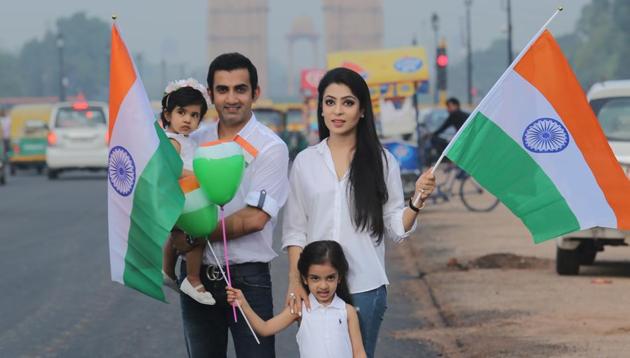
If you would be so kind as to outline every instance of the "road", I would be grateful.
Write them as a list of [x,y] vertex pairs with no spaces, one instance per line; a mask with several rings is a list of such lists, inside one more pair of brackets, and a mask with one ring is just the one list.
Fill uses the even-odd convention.
[[[23,172],[14,177],[10,177],[8,185],[0,188],[0,237],[2,244],[0,266],[1,317],[0,324],[0,357],[184,357],[186,353],[182,333],[177,294],[169,291],[167,297],[171,304],[164,304],[110,281],[107,236],[107,211],[105,178],[103,174],[64,173],[58,181],[50,181],[33,173]],[[425,323],[419,315],[409,314],[419,310],[424,303],[410,296],[405,289],[408,283],[418,281],[412,272],[406,271],[396,261],[397,250],[392,249],[388,255],[391,286],[388,308],[377,352],[377,357],[435,357],[441,354],[424,340],[398,338],[401,332],[410,328],[422,328]],[[272,262],[272,275],[276,312],[280,308],[286,292],[287,255],[281,254]],[[297,357],[297,347],[295,343],[295,328],[291,328],[277,336],[277,357]]]
[[628,339],[630,308],[625,299],[630,291],[630,250],[626,247],[607,247],[605,251],[598,253],[594,265],[580,267],[580,276],[559,276],[555,271],[555,240],[535,244],[522,222],[501,204],[490,213],[474,213],[466,210],[458,199],[449,203],[427,206],[421,219],[422,229],[401,257],[402,261],[413,261],[431,295],[437,315],[424,314],[428,322],[421,329],[410,328],[402,334],[408,338],[422,338],[435,342],[447,357],[628,357],[630,344]]

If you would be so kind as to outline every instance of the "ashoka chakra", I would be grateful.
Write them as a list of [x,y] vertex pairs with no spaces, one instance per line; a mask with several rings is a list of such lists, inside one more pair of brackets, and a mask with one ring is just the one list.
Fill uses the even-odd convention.
[[134,161],[129,152],[123,146],[115,146],[110,151],[109,155],[108,176],[110,184],[115,191],[122,196],[127,196],[131,194],[135,185],[136,179],[136,169]]
[[556,153],[565,149],[569,143],[569,134],[567,130],[560,121],[550,118],[540,118],[530,124],[525,130],[523,136],[523,145],[530,151],[536,153]]

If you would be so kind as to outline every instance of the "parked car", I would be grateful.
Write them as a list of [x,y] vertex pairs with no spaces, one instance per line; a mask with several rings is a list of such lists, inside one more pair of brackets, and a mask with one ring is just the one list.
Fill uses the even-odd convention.
[[69,170],[106,170],[108,162],[108,141],[107,137],[108,107],[106,103],[100,102],[93,102],[80,101],[73,103],[64,102],[55,105],[51,114],[49,125],[48,144],[46,154],[46,163],[48,167],[48,179],[56,179],[61,172]]
[[10,113],[11,123],[10,130],[9,165],[11,175],[15,175],[18,169],[26,169],[35,168],[40,175],[45,167],[45,161],[46,143],[48,130],[47,126],[53,106],[46,104],[30,104],[14,106]]
[[[630,179],[630,80],[600,82],[592,86],[587,95],[592,108],[596,115],[614,153]],[[604,246],[627,246],[626,242],[630,237],[630,232],[598,227],[593,229],[578,232],[557,239],[556,272],[562,275],[577,275],[581,265],[590,265],[594,263],[597,253],[604,250]]]

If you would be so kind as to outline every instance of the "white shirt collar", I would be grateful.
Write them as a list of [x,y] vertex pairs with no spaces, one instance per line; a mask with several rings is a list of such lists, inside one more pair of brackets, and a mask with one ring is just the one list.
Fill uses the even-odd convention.
[[329,305],[326,306],[318,302],[314,295],[310,292],[309,297],[309,298],[312,310],[327,308],[344,309],[346,303],[340,298],[335,294],[332,301]]
[[324,139],[319,142],[319,143],[315,145],[315,147],[318,153],[322,154],[322,155],[326,153],[326,151],[330,151],[328,147],[327,149],[327,142],[328,138],[324,138]]
[[[240,137],[246,139],[250,136],[258,124],[259,123],[256,118],[256,117],[252,110],[251,116],[246,125],[236,134]],[[216,122],[216,125],[214,129],[216,136],[217,140],[219,137],[219,126],[220,120]]]

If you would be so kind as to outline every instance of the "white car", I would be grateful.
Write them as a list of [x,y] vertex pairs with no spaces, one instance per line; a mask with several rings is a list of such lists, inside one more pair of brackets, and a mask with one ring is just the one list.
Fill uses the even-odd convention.
[[[592,86],[587,95],[592,108],[596,115],[614,153],[630,180],[630,80],[600,82]],[[597,252],[604,250],[604,246],[627,246],[626,241],[630,239],[630,232],[604,228],[595,228],[574,233],[557,239],[556,272],[562,275],[578,275],[580,265],[590,265],[594,263]]]
[[108,163],[107,125],[108,121],[108,104],[101,102],[93,102],[80,101],[73,103],[62,102],[53,107],[49,123],[48,144],[46,152],[46,161],[49,179],[56,179],[62,171],[79,169],[84,170],[106,170]]

